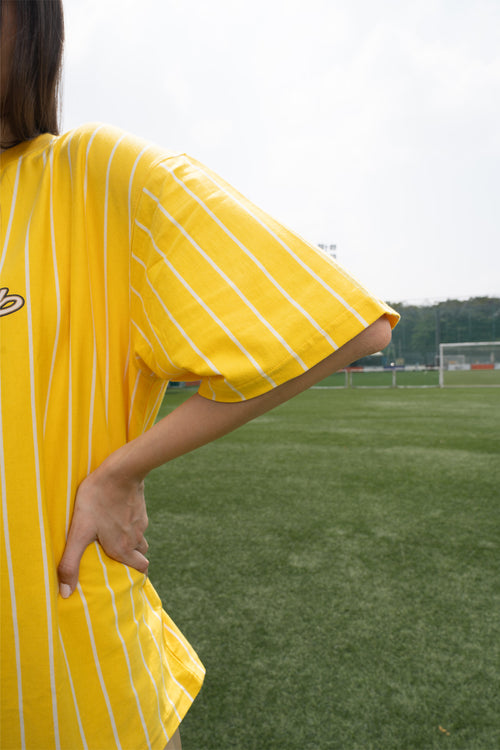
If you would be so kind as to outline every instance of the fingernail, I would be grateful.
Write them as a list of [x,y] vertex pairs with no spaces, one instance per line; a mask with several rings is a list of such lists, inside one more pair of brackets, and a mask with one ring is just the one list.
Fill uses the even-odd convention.
[[71,587],[67,584],[61,583],[59,588],[59,592],[62,598],[65,599],[69,598],[72,592]]

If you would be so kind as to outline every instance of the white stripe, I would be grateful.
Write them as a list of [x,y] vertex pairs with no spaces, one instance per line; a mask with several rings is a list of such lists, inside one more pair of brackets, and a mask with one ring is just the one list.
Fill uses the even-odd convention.
[[88,606],[80,583],[77,583],[77,589],[81,598],[88,629],[89,637],[94,658],[94,662],[103,694],[104,699],[106,704],[115,740],[117,747],[121,750],[121,746],[112,709],[102,673],[97,652]]
[[68,678],[73,699],[74,706],[78,724],[79,728],[80,736],[85,750],[88,750],[88,746],[86,740],[83,727],[81,720],[80,714],[73,682],[72,678],[69,664],[61,633],[59,631],[59,637],[62,650],[67,670]]
[[[179,374],[182,374],[183,370],[175,366],[171,361],[168,355],[157,336],[154,328],[150,322],[146,310],[144,302],[140,294],[134,289],[134,293],[139,297],[143,306],[146,318],[160,346],[166,357],[174,369],[176,369]],[[224,378],[227,387],[239,396],[241,400],[245,401],[246,397]],[[157,297],[167,313],[171,317],[169,312],[166,309],[156,291],[149,281],[146,272],[146,279],[148,284]],[[209,376],[206,380],[213,395],[211,400],[216,400],[216,395],[211,385]],[[131,256],[147,271],[146,265],[137,257],[135,255]],[[177,373],[165,373],[168,378],[172,379]],[[136,323],[132,321],[139,331],[144,336],[143,332]],[[214,365],[212,365],[216,376],[221,374],[216,370]],[[163,372],[165,371],[157,364],[158,368]],[[175,325],[178,325],[173,318],[171,318]],[[191,342],[193,346],[195,346],[193,342]]]
[[298,363],[305,372],[308,369],[300,357],[289,345],[286,341],[263,316],[246,296],[210,256],[187,232],[182,225],[177,222],[166,210],[161,204],[158,198],[151,193],[148,189],[144,188],[144,192],[156,202],[160,210],[164,215],[183,235],[189,242],[205,259],[233,290],[250,310],[254,313],[259,320],[283,346]]
[[95,545],[102,568],[105,580],[106,587],[110,593],[115,620],[115,629],[122,646],[129,677],[130,684],[134,695],[138,711],[148,747],[151,750],[151,744],[139,697],[134,683],[129,656],[125,642],[120,630],[118,619],[118,614],[114,591],[110,585],[106,566],[102,557],[99,545],[96,543]]
[[[133,181],[138,164],[142,156],[151,146],[147,145],[141,151],[138,155],[133,165],[129,179],[128,202],[129,235],[129,251],[131,254],[132,248],[132,218],[131,211],[132,213],[131,201]],[[129,341],[124,371],[124,381],[127,374],[131,348],[131,331],[129,328]],[[129,261],[128,269],[129,279],[129,311],[131,311],[131,289],[132,285],[131,280],[131,265]]]
[[71,150],[71,144],[73,137],[74,133],[73,133],[68,140],[67,150],[68,158],[68,162],[70,174],[70,183],[72,187],[73,179],[72,167]]
[[0,261],[0,273],[2,269],[4,264],[11,231],[17,196],[20,173],[23,157],[20,157],[19,160],[15,179],[11,206],[4,244],[3,248],[2,257]]
[[168,653],[165,649],[165,661],[170,676],[172,680],[182,691],[188,699],[193,703],[194,699],[190,694],[186,688],[175,678],[170,668],[168,657]]
[[223,380],[227,387],[239,396],[242,401],[246,401],[247,399],[248,398],[235,387],[225,378]]
[[138,371],[136,377],[131,399],[129,410],[128,424],[127,427],[129,433],[130,427],[133,414],[133,408],[135,400],[136,393],[138,386],[139,381],[142,374],[140,371]]
[[7,569],[9,585],[11,605],[13,634],[14,634],[14,649],[16,666],[17,688],[21,746],[22,750],[26,748],[25,739],[24,714],[23,700],[22,677],[19,631],[13,569],[9,527],[5,472],[2,417],[1,396],[1,378],[0,380],[0,474],[4,539],[7,562]]
[[[267,278],[287,300],[292,305],[299,311],[328,342],[334,349],[338,348],[330,336],[319,324],[281,285],[273,275],[262,263],[231,231],[208,207],[199,197],[186,186],[184,182],[177,177],[172,169],[163,164],[161,165],[173,178],[203,209],[246,255],[252,260]],[[283,246],[283,241],[276,235],[255,216],[239,201],[228,191],[223,191],[233,199],[236,204],[243,208],[250,215]],[[285,245],[285,249],[293,256],[295,260],[300,260],[292,250]],[[313,273],[302,261],[300,261],[303,266],[308,272]],[[221,190],[225,190],[213,180],[212,180]],[[203,175],[210,178],[206,173],[200,170]]]
[[105,349],[106,353],[105,360],[105,407],[106,425],[108,424],[109,412],[109,316],[108,293],[108,215],[109,185],[111,165],[115,153],[121,141],[126,137],[124,133],[116,142],[111,152],[108,163],[106,175],[104,209],[104,225],[103,248],[104,289],[105,319]]
[[[165,629],[173,635],[186,652],[190,659],[197,668],[205,676],[205,670],[201,664],[197,661],[194,658],[187,648],[185,644],[179,636],[178,634],[166,625],[163,619],[158,613],[143,590],[142,594],[151,612],[160,622]],[[185,692],[190,698],[189,693]],[[195,700],[192,697],[191,700]]]
[[185,643],[174,630],[169,627],[163,621],[163,627],[176,639],[186,652],[186,653],[193,664],[204,676],[205,670],[197,660],[193,656],[187,647]]
[[[168,361],[172,369],[178,373],[183,371],[173,363],[156,332],[155,328],[152,324],[147,313],[144,301],[139,292],[132,287],[131,291],[138,297],[142,305],[145,317],[154,336],[165,357]],[[154,353],[154,348],[151,343],[142,330],[134,320],[132,320],[132,325],[134,325],[141,334],[146,342],[148,343]],[[157,362],[158,369],[168,377],[173,377],[176,372],[169,372],[160,367]],[[136,260],[139,260],[133,255]],[[156,355],[155,360],[156,362]]]
[[129,181],[128,202],[129,229],[129,247],[131,248],[132,222],[132,218],[131,213],[132,209],[131,204],[131,199],[133,180],[139,162],[143,155],[150,147],[150,145],[147,145],[141,150],[136,159],[133,165],[131,172]]
[[163,692],[166,698],[177,718],[179,722],[182,720],[174,701],[170,697],[168,693],[167,688],[165,684],[163,663],[163,659],[161,650],[157,642],[153,632],[150,626],[147,622],[143,616],[142,620],[147,629],[149,630],[153,641],[155,644],[160,658]]
[[[144,657],[141,640],[139,624],[136,613],[133,592],[135,586],[130,574],[128,567],[125,568],[130,584],[129,594],[132,606],[133,619],[136,627],[136,635],[141,657],[144,667],[148,674],[152,685],[156,694],[157,702],[158,718],[162,727],[167,742],[170,739],[163,722],[161,714],[161,710],[159,694],[155,679],[150,670]],[[161,670],[162,676],[163,678],[163,670]],[[173,707],[173,703],[169,700],[169,701]]]
[[[88,279],[89,285],[88,287],[90,303],[93,335],[93,346],[92,377],[89,410],[88,445],[88,451],[87,474],[90,474],[92,459],[92,444],[93,424],[95,397],[97,370],[97,350],[95,321],[92,291],[92,283],[90,269],[89,257],[87,256]],[[91,145],[96,134],[104,126],[100,125],[93,133],[90,139],[86,150],[86,154],[84,182],[84,189],[85,211],[86,211],[87,184],[88,166],[88,157]]]
[[140,424],[142,425],[143,429],[145,429],[147,414],[149,414],[147,407],[150,402],[155,386],[158,382],[158,379],[154,377],[148,379],[149,381],[149,387],[148,392],[145,398],[145,403],[143,412]]
[[163,398],[167,384],[167,383],[160,381],[159,386],[160,384],[160,389],[157,397],[154,404],[145,420],[144,424],[144,428],[146,431],[149,427],[149,423],[154,420],[158,408]]
[[88,453],[87,474],[90,474],[92,459],[92,446],[93,424],[94,409],[96,384],[97,366],[96,337],[94,313],[93,307],[92,290],[90,280],[90,267],[89,270],[89,291],[91,312],[93,335],[93,351],[92,374],[91,392],[90,396],[89,413],[88,440]]
[[145,277],[148,285],[160,304],[165,313],[169,319],[177,329],[182,336],[188,343],[191,347],[209,367],[216,376],[221,374],[210,359],[206,357],[192,340],[187,333],[171,314],[164,302],[154,287],[151,283],[147,274],[147,266],[138,258],[134,258],[138,263],[143,266],[146,272]]
[[[161,670],[163,690],[165,695],[175,714],[179,721],[182,721],[175,704],[169,695],[165,684],[163,662],[162,650],[159,645],[154,633],[151,627],[143,615],[142,621],[151,634],[152,639],[156,646],[161,664],[162,665]],[[151,613],[162,622],[161,618],[157,614],[145,594],[144,589],[141,592],[143,601],[148,607]]]
[[51,236],[52,256],[54,272],[55,297],[56,303],[56,328],[47,393],[45,411],[43,425],[43,435],[45,436],[46,427],[51,389],[55,365],[56,355],[60,332],[61,312],[60,290],[59,281],[55,240],[54,220],[53,209],[53,149],[51,146],[49,157],[50,195],[50,226]]
[[[68,323],[68,347],[69,351],[68,356],[68,455],[67,478],[66,505],[65,536],[67,538],[69,527],[73,499],[72,492],[72,482],[73,456],[72,454],[73,440],[72,387],[72,352],[71,329],[71,319]],[[71,152],[70,148],[73,135],[69,139],[67,149],[71,185],[72,187],[72,165]]]
[[216,399],[216,394],[212,386],[211,380],[210,377],[207,381],[208,386],[212,394],[212,400],[215,401]]
[[252,355],[246,349],[236,337],[217,315],[204,301],[181,275],[171,263],[166,256],[155,243],[152,233],[148,228],[136,221],[136,225],[148,235],[152,244],[156,251],[162,258],[164,262],[174,275],[188,291],[191,295],[198,303],[209,315],[212,319],[226,334],[247,358],[263,379],[267,380],[272,387],[276,387],[275,381],[269,376],[264,371]]
[[[130,356],[131,350],[131,332],[129,328],[129,339],[128,346],[123,375],[123,382],[126,379],[129,367]],[[130,296],[130,290],[129,292],[129,298]],[[129,305],[129,309],[130,311],[130,307]],[[130,326],[131,328],[131,323]]]
[[73,424],[72,403],[72,359],[71,336],[71,329],[69,333],[68,382],[68,418],[67,423],[68,427],[67,448],[67,476],[66,507],[65,538],[68,534],[69,526],[73,497],[72,488],[72,462],[73,432],[72,428]]
[[[366,327],[369,323],[345,300],[311,268],[268,226],[244,204],[218,182],[210,175],[187,159],[187,162],[213,183],[216,187],[227,195],[248,214],[280,244],[302,268],[318,282]],[[332,266],[333,261],[311,244],[306,243],[308,247],[324,260],[325,260]],[[171,171],[165,165],[161,165],[168,171]],[[173,175],[176,180],[179,181],[177,177]]]
[[31,312],[31,299],[29,253],[29,237],[31,221],[31,216],[28,224],[25,241],[25,272],[27,320],[28,324],[29,367],[30,377],[30,390],[34,460],[39,524],[42,555],[42,561],[45,590],[47,624],[48,634],[48,648],[50,679],[52,698],[52,710],[56,748],[60,748],[57,705],[57,697],[55,681],[54,646],[54,638],[52,616],[52,607],[49,572],[44,521],[39,456],[38,432],[36,406],[33,328]]
[[150,348],[154,358],[156,367],[167,380],[173,376],[169,373],[159,366],[156,360],[155,353],[154,349],[152,344],[140,327],[133,319],[132,322],[132,326],[137,329],[138,332],[145,342]]
[[87,145],[85,160],[84,183],[84,200],[86,204],[87,191],[88,181],[88,157],[91,146],[95,137],[97,133],[104,125],[101,124],[94,130],[91,136]]

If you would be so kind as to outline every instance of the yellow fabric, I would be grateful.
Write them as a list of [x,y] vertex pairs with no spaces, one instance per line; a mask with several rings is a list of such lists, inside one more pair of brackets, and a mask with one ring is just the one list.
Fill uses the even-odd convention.
[[187,156],[170,154],[107,126],[93,124],[56,138],[48,134],[3,153],[1,157],[0,349],[0,461],[2,504],[2,723],[1,748],[27,750],[137,748],[162,750],[201,687],[204,671],[198,657],[164,611],[154,589],[144,576],[108,558],[98,544],[91,545],[82,559],[79,590],[67,601],[58,597],[56,567],[63,550],[77,485],[112,451],[153,424],[168,380],[201,380],[200,394],[227,402],[255,396],[305,371],[386,312],[394,325],[398,315],[368,293],[326,256],[268,217],[210,171]]

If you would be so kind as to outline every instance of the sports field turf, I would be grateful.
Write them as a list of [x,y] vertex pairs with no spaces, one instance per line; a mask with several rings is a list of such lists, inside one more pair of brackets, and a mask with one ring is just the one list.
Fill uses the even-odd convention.
[[[418,371],[398,370],[394,373],[390,369],[380,371],[353,371],[347,375],[347,379],[353,387],[393,387],[393,374],[398,387],[439,387],[439,372],[435,370],[422,370]],[[446,371],[444,375],[444,385],[453,387],[472,386],[500,387],[500,369],[492,370]],[[346,372],[338,372],[328,377],[321,383],[321,387],[346,387]]]
[[[182,726],[183,750],[434,750],[496,750],[500,745],[500,394],[498,389],[360,390],[312,390],[223,439],[158,470],[148,479],[151,575],[170,614],[196,647],[208,670],[205,685]],[[176,406],[188,393],[167,393],[162,413]]]

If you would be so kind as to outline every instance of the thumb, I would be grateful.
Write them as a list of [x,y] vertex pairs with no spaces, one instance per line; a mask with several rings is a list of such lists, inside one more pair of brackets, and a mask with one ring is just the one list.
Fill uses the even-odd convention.
[[130,552],[127,560],[124,561],[126,565],[127,565],[144,574],[147,574],[149,565],[149,560],[145,557],[143,553],[138,550],[134,550]]
[[59,592],[62,598],[69,598],[74,591],[78,582],[79,568],[81,559],[85,550],[96,538],[95,530],[90,528],[86,524],[79,521],[79,515],[75,514],[71,524],[65,548],[57,569],[59,584]]

